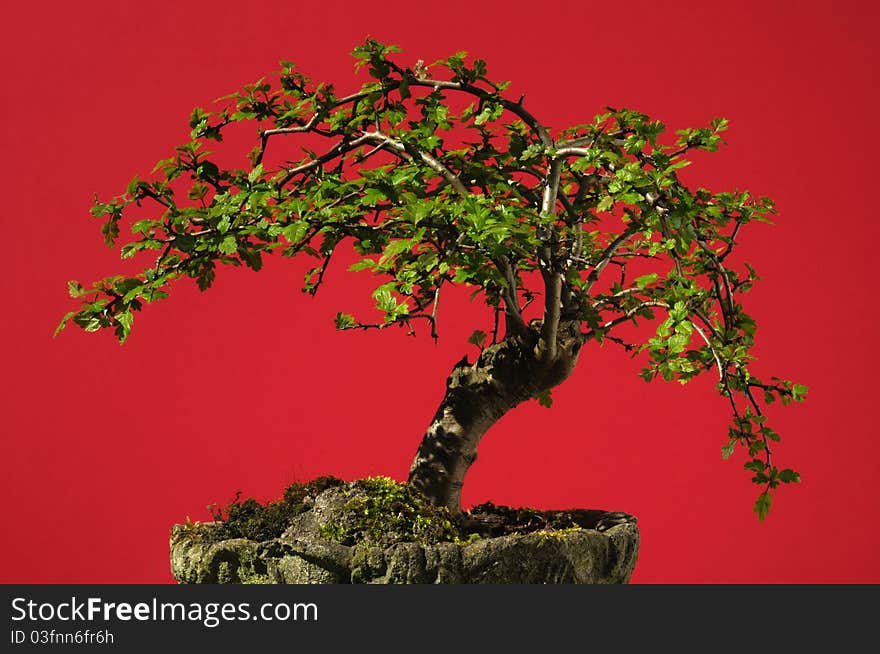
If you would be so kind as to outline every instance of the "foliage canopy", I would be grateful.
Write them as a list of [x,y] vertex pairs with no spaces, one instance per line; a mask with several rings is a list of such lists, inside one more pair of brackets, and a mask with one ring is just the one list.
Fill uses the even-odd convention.
[[[212,285],[218,263],[260,270],[265,254],[314,258],[302,290],[315,294],[338,246],[349,242],[359,257],[350,270],[372,272],[380,281],[373,292],[378,318],[369,320],[339,311],[335,320],[338,329],[381,329],[398,324],[413,332],[421,322],[435,339],[442,288],[465,283],[495,311],[495,325],[476,330],[470,341],[479,347],[532,330],[540,331],[540,347],[552,358],[559,328],[576,325],[583,341],[610,341],[645,359],[643,378],[686,381],[704,372],[713,372],[733,414],[722,456],[727,459],[739,445],[749,453],[745,467],[762,489],[754,508],[760,519],[769,511],[771,489],[800,480],[797,472],[775,466],[770,447],[779,437],[766,423],[761,403],[802,401],[807,388],[780,378],[759,379],[748,371],[757,326],[739,301],[759,278],[749,264],[739,270],[730,260],[742,227],[774,215],[773,201],[742,191],[719,192],[685,187],[678,176],[692,150],[716,151],[728,123],[723,117],[666,138],[664,124],[634,110],[611,108],[589,122],[552,134],[524,105],[505,96],[509,83],[489,80],[486,63],[459,53],[430,65],[402,66],[395,58],[398,48],[369,40],[352,53],[371,78],[356,92],[340,96],[331,84],[313,82],[289,62],[283,62],[276,84],[261,80],[219,100],[216,110],[194,109],[190,117],[191,140],[156,165],[150,178],[135,177],[121,196],[95,203],[92,214],[103,219],[102,233],[108,245],[116,245],[129,206],[155,206],[156,214],[129,225],[134,238],[121,246],[122,259],[153,251],[156,260],[139,275],[107,277],[86,288],[73,280],[68,289],[83,304],[63,317],[88,331],[111,328],[122,343],[129,335],[137,310],[167,296],[174,280],[189,276],[204,291]],[[256,144],[243,168],[225,167],[207,147],[239,123],[256,128]],[[630,326],[639,320],[656,321],[651,335]],[[537,399],[550,405],[549,391]]]

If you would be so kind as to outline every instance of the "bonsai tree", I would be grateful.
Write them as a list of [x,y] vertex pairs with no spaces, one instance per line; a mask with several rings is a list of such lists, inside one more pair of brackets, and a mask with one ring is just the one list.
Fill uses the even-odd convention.
[[[261,270],[264,255],[314,258],[302,291],[315,295],[339,247],[352,247],[358,259],[350,269],[375,275],[376,318],[338,312],[335,321],[338,330],[403,328],[438,338],[443,289],[463,284],[495,311],[493,324],[478,325],[469,341],[481,350],[473,363],[466,356],[452,368],[443,398],[417,450],[407,481],[434,503],[460,515],[461,487],[484,433],[504,414],[532,398],[549,407],[552,389],[568,379],[588,345],[609,343],[645,360],[642,377],[684,383],[704,372],[715,375],[732,417],[722,456],[744,447],[749,456],[745,466],[761,490],[754,508],[761,520],[768,513],[773,488],[800,480],[796,472],[776,466],[770,446],[780,437],[766,424],[762,403],[801,401],[807,388],[779,378],[759,379],[748,370],[757,323],[742,309],[741,298],[758,278],[752,266],[732,264],[740,230],[775,213],[771,200],[742,191],[722,192],[688,188],[678,177],[691,150],[716,151],[728,122],[723,117],[665,139],[665,125],[633,110],[611,108],[591,121],[555,132],[528,111],[522,98],[505,95],[510,83],[490,80],[485,62],[460,53],[427,66],[420,60],[408,68],[396,60],[397,48],[369,40],[354,50],[357,69],[366,68],[370,78],[359,90],[343,96],[329,83],[314,83],[289,62],[282,62],[277,84],[262,80],[218,101],[216,110],[194,109],[190,117],[191,140],[156,166],[148,179],[134,178],[124,194],[93,206],[107,244],[115,246],[130,205],[154,207],[156,214],[129,225],[134,239],[121,246],[122,259],[150,254],[150,265],[140,275],[107,277],[87,288],[72,280],[68,290],[83,303],[64,317],[89,332],[112,328],[121,343],[128,338],[137,311],[168,295],[175,281],[189,276],[203,292],[212,285],[218,264]],[[246,167],[228,167],[207,148],[241,123],[257,132]]]

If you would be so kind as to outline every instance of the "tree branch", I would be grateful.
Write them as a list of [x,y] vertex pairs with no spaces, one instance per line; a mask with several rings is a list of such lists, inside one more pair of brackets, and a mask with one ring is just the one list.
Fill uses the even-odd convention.
[[553,361],[557,354],[557,338],[561,312],[562,278],[561,273],[553,272],[545,282],[545,306],[544,317],[541,332],[541,342],[539,346],[539,357],[547,361]]
[[431,337],[435,340],[435,344],[438,339],[438,333],[436,328],[437,322],[437,314],[439,306],[440,291],[445,278],[441,276],[435,288],[433,299],[430,324],[431,324]]
[[352,140],[343,139],[337,143],[328,151],[316,159],[287,170],[287,174],[276,184],[276,188],[280,189],[284,186],[297,175],[308,172],[335,158],[353,150],[370,141],[362,136],[356,139]]
[[[631,319],[638,312],[645,308],[652,307],[659,307],[669,309],[669,304],[660,300],[648,300],[629,310],[625,314],[603,324],[602,326],[602,330],[610,329]],[[593,330],[587,333],[592,334]]]
[[254,166],[258,165],[262,160],[270,137],[275,135],[295,133],[302,133],[312,131],[318,122],[320,112],[315,112],[309,120],[304,124],[300,126],[283,128],[277,128],[261,131],[260,136],[261,141],[260,148],[254,160]]
[[716,363],[720,381],[724,381],[724,369],[721,361],[713,345],[702,328],[697,325],[692,321],[691,322],[692,327],[704,341],[709,349]]
[[507,283],[507,287],[502,287],[501,293],[505,303],[506,332],[522,335],[527,332],[527,328],[522,317],[518,301],[516,277],[513,267],[506,255],[502,255],[498,258],[492,260],[496,267],[506,279]]
[[629,227],[608,245],[601,255],[599,260],[587,277],[584,293],[588,294],[602,272],[614,257],[617,251],[623,244],[627,240],[639,231],[641,227],[640,223],[634,221]]
[[432,315],[426,314],[409,314],[395,318],[389,322],[379,323],[366,323],[358,322],[355,324],[343,327],[339,327],[340,331],[356,329],[366,330],[373,329],[381,330],[394,325],[405,326],[409,327],[409,334],[414,335],[415,333],[409,324],[411,320],[422,319],[429,321],[432,325],[432,334],[434,331],[434,326],[435,319]]
[[440,175],[463,197],[470,195],[470,191],[464,186],[459,177],[435,157],[410,145],[406,145],[380,132],[366,132],[362,137],[373,143],[381,144],[387,148],[400,154],[405,154],[409,156],[418,156],[423,162]]
[[727,256],[731,253],[735,245],[735,240],[741,228],[743,223],[738,220],[735,227],[731,233],[730,240],[724,252],[721,253],[718,257],[718,262],[723,262]]
[[538,120],[519,103],[504,98],[500,95],[469,84],[439,80],[427,79],[420,79],[412,75],[406,79],[410,87],[417,86],[438,89],[444,89],[460,91],[479,98],[484,101],[489,100],[500,103],[504,108],[518,117],[535,132],[542,144],[547,147],[553,147],[554,143],[548,132]]
[[[562,295],[562,273],[557,269],[554,250],[557,235],[552,227],[538,258],[545,287],[545,305],[539,350],[539,355],[549,361],[555,360],[557,349],[557,337],[560,318]],[[553,158],[550,163],[542,199],[541,214],[544,219],[554,216],[556,207],[562,162],[560,158]]]

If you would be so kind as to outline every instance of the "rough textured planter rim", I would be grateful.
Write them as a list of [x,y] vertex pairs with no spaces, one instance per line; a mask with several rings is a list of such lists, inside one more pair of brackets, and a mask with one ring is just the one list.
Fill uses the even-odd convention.
[[212,542],[205,534],[217,526],[213,523],[200,524],[198,530],[186,525],[174,525],[171,534],[171,564],[173,576],[182,583],[240,583],[315,584],[377,583],[384,584],[429,583],[588,583],[603,584],[628,583],[637,561],[639,538],[636,518],[624,513],[586,511],[596,519],[595,527],[539,531],[480,539],[473,542],[424,544],[409,542],[396,543],[384,548],[363,544],[348,546],[322,539],[285,533],[282,537],[260,542],[239,538]]

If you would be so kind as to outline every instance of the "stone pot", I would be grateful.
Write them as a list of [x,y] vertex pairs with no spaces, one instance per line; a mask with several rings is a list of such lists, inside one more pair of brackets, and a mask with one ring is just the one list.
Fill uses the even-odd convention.
[[395,508],[387,527],[372,521],[370,530],[364,527],[365,516],[375,521],[376,505],[362,480],[333,486],[305,499],[304,507],[280,536],[260,541],[244,538],[226,538],[222,523],[174,525],[171,535],[171,566],[174,577],[181,583],[276,583],[280,584],[417,583],[529,583],[628,583],[637,560],[639,537],[636,518],[626,514],[592,510],[557,512],[504,509],[506,515],[546,516],[564,513],[572,526],[562,529],[549,529],[484,537],[474,536],[443,541],[441,532],[432,531],[428,518],[416,518],[419,529],[411,534],[401,527],[401,517],[409,511],[405,503],[385,503]]

